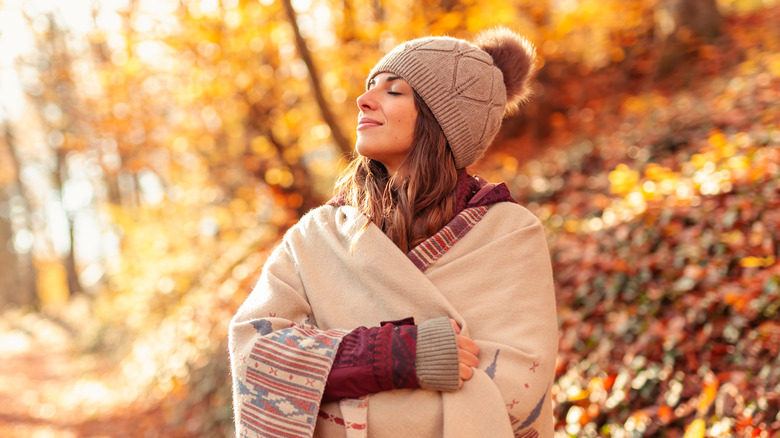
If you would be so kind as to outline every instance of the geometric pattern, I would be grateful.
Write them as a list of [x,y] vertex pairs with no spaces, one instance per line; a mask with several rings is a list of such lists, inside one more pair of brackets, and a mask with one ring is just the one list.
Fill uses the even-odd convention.
[[237,389],[241,402],[240,412],[241,436],[249,438],[258,437],[312,437],[326,381],[340,341],[344,334],[340,331],[324,331],[297,326],[277,331],[258,339],[246,360],[247,369],[244,379],[237,382]]
[[445,254],[452,246],[478,223],[489,209],[489,206],[465,208],[457,215],[445,226],[440,230],[407,253],[407,257],[413,262],[415,266],[423,272],[431,265]]
[[339,401],[339,407],[344,418],[337,417],[337,416],[320,411],[318,415],[320,418],[344,427],[348,438],[366,438],[368,433],[367,420],[368,396],[364,396],[356,399],[343,399]]
[[381,388],[391,388],[398,389],[418,387],[418,380],[415,367],[415,336],[406,330],[407,326],[401,325],[403,321],[382,324],[377,334],[374,350],[375,359],[373,363],[374,377]]

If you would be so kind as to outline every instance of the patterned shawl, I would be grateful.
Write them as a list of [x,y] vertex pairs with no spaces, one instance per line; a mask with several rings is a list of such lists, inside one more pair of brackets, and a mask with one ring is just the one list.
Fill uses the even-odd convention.
[[[557,351],[557,322],[549,256],[543,229],[535,217],[518,204],[502,203],[489,207],[468,207],[436,234],[404,255],[377,227],[370,225],[355,239],[367,220],[353,207],[324,206],[310,212],[290,230],[264,266],[259,282],[230,324],[230,351],[233,375],[236,434],[241,437],[365,437],[369,428],[372,436],[523,437],[552,436],[551,385]],[[379,321],[400,319],[411,316],[418,322],[445,315],[456,319],[466,333],[480,345],[480,367],[460,391],[444,393],[420,389],[387,391],[360,399],[320,405],[321,396],[341,337],[358,326],[375,326]]]

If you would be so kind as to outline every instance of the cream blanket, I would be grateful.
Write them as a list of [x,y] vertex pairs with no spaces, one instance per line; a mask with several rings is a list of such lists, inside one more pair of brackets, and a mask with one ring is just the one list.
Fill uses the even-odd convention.
[[[551,266],[544,231],[538,219],[524,208],[513,203],[499,203],[488,208],[466,210],[476,218],[469,227],[435,235],[421,246],[437,251],[405,255],[372,223],[357,240],[353,239],[368,220],[354,208],[325,206],[313,210],[289,231],[264,266],[259,282],[231,322],[230,341],[237,436],[400,437],[551,437],[553,433],[551,391],[558,345],[557,321]],[[320,405],[320,399],[340,338],[358,326],[377,326],[380,321],[398,320],[412,315],[418,323],[441,316],[453,317],[480,348],[480,366],[460,390],[445,393],[420,389],[387,391],[362,399]]]

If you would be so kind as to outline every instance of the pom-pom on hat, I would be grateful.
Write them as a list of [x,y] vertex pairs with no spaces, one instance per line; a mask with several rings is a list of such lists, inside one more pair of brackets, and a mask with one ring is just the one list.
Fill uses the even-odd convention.
[[371,71],[367,80],[367,85],[378,73],[387,72],[398,75],[405,79],[427,104],[441,126],[455,157],[455,164],[458,169],[471,165],[481,157],[499,130],[503,117],[516,111],[530,96],[530,81],[534,71],[535,49],[527,39],[505,28],[500,27],[480,32],[472,42],[448,37],[428,37],[412,40],[401,44],[384,56]]

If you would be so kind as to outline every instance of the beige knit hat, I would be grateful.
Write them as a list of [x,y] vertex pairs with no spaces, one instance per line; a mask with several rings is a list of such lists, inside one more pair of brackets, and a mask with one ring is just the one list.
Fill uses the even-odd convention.
[[505,28],[500,27],[481,32],[472,43],[449,37],[428,37],[412,40],[398,46],[381,59],[368,75],[367,84],[379,73],[386,72],[398,75],[405,79],[427,104],[441,126],[455,157],[455,164],[458,169],[471,165],[481,157],[499,130],[503,117],[517,109],[530,95],[530,81],[534,71],[535,49],[528,40]]

